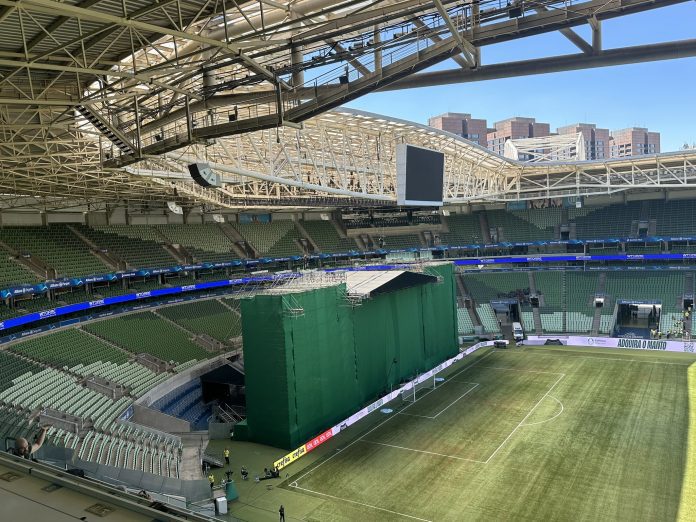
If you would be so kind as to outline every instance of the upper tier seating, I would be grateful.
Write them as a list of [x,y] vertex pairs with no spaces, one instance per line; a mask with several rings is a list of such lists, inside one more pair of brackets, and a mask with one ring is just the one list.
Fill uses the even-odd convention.
[[295,241],[300,237],[298,232],[292,221],[288,220],[280,220],[269,223],[262,223],[258,222],[248,223],[235,223],[233,225],[237,230],[261,255],[269,257],[276,257],[296,255],[302,255],[302,251]]
[[122,259],[130,266],[134,268],[150,268],[175,266],[177,262],[162,246],[165,242],[165,238],[152,227],[143,225],[113,225],[109,226],[80,227],[80,231],[99,247],[112,253]]
[[476,243],[480,243],[482,239],[478,216],[469,214],[470,215],[450,215],[446,220],[449,231],[448,233],[440,233],[440,243],[444,245],[454,246],[458,246]]
[[110,269],[92,254],[86,244],[64,225],[51,225],[46,227],[20,227],[4,228],[0,230],[0,239],[22,254],[28,253],[40,259],[57,271],[59,277],[66,276],[82,276],[105,273]]
[[514,242],[523,242],[547,239],[554,239],[555,228],[561,221],[561,209],[557,208],[514,211],[498,210],[490,210],[486,212],[489,227],[502,227],[505,241]]
[[6,251],[0,248],[0,288],[6,288],[22,284],[34,284],[40,280],[35,274],[12,259]]
[[159,225],[155,227],[160,233],[168,238],[172,244],[181,244],[196,260],[207,262],[223,262],[238,258],[238,254],[234,253],[231,241],[216,224],[174,224],[172,225]]
[[200,360],[207,358],[211,355],[188,339],[186,333],[163,319],[149,312],[143,312],[88,324],[84,328],[94,334],[118,345],[136,354],[146,352],[166,361],[173,361],[182,363],[194,359]]
[[319,249],[322,253],[338,253],[358,250],[358,246],[353,239],[340,237],[332,222],[327,221],[311,220],[309,221],[303,221],[301,224],[317,245]]
[[35,360],[60,367],[81,364],[87,365],[99,361],[104,362],[125,363],[129,357],[123,352],[77,329],[60,330],[48,336],[39,337],[11,346],[10,350]]
[[206,334],[216,339],[224,342],[241,334],[241,318],[239,314],[227,308],[217,300],[203,300],[179,305],[160,308],[157,312],[194,333],[199,334]]
[[640,202],[631,202],[624,205],[613,205],[606,207],[596,207],[572,208],[568,209],[568,217],[570,222],[574,221],[576,225],[576,234],[578,239],[595,239],[628,237],[631,232],[632,221],[640,219],[641,206]]

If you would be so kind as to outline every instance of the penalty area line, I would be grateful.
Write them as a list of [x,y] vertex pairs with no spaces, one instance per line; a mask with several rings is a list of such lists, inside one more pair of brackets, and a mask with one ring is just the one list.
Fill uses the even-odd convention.
[[516,432],[520,427],[522,427],[527,419],[537,408],[541,403],[553,390],[556,386],[565,376],[565,374],[560,374],[560,376],[544,395],[538,401],[527,414],[505,439],[495,450],[488,458],[484,463],[488,463]]
[[295,485],[295,489],[318,495],[336,500],[355,504],[377,510],[397,515],[414,520],[425,522],[432,522],[431,520],[391,510],[377,506],[361,502],[332,495],[312,490]]

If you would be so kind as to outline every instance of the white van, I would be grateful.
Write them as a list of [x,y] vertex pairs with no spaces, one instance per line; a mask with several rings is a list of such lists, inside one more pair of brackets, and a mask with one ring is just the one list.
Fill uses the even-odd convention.
[[513,336],[516,342],[523,341],[524,337],[524,333],[521,324],[518,322],[513,322],[512,325]]

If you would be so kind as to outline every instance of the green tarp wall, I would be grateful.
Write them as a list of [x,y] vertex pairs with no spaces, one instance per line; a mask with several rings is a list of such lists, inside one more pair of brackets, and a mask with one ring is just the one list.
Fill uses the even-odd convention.
[[[246,384],[248,433],[251,440],[291,450],[340,421],[400,382],[432,367],[457,353],[456,290],[452,265],[446,264],[430,268],[442,276],[443,283],[431,283],[371,297],[356,307],[350,307],[344,299],[345,287],[341,285],[282,296],[276,295],[260,295],[242,302],[242,314]],[[299,307],[305,311],[301,316],[293,315],[290,309]]]

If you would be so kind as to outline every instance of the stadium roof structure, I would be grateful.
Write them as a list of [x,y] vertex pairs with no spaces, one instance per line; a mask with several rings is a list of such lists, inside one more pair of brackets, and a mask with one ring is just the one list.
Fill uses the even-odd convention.
[[[614,49],[603,49],[601,21],[679,3],[686,0],[557,1],[547,0],[510,4],[493,0],[475,2],[407,0],[192,1],[188,0],[0,0],[0,206],[33,206],[46,209],[83,203],[98,205],[125,200],[140,203],[178,199],[187,204],[209,203],[215,206],[279,205],[279,197],[298,196],[303,206],[325,206],[345,202],[346,197],[369,201],[391,202],[388,174],[371,175],[384,170],[380,148],[358,191],[345,194],[349,168],[342,158],[356,155],[357,141],[338,158],[325,157],[324,164],[316,164],[321,191],[290,184],[283,170],[293,166],[292,156],[276,158],[248,141],[277,134],[276,140],[291,142],[334,134],[336,130],[316,131],[346,122],[345,111],[326,112],[371,91],[457,82],[696,55],[696,40]],[[216,146],[233,143],[237,136],[256,156],[274,164],[271,169],[255,170],[270,179],[229,184],[225,192],[203,193],[174,190],[151,177],[133,176],[121,167],[140,169],[169,153],[199,153],[206,144],[210,156],[217,157]],[[467,156],[460,173],[451,174],[447,194],[449,201],[466,201],[509,192],[513,176],[500,174],[509,167],[490,155],[433,135],[431,142],[450,146],[455,157]],[[481,64],[479,49],[483,46],[558,30],[582,52],[572,55],[491,65]],[[381,142],[367,137],[380,126],[393,135],[407,123],[363,115],[367,133],[350,126],[350,135],[367,147]],[[417,73],[450,58],[457,64],[458,70]],[[591,26],[592,42],[586,41],[572,28],[585,24]],[[236,168],[247,161],[240,155]]]
[[[420,124],[353,109],[338,108],[304,122],[302,129],[283,128],[262,130],[215,140],[206,144],[189,145],[180,150],[145,159],[138,164],[115,168],[104,168],[100,163],[98,150],[92,143],[78,159],[83,163],[73,169],[56,170],[51,175],[35,176],[3,171],[0,181],[4,205],[56,208],[93,204],[93,208],[122,201],[137,202],[175,201],[183,206],[206,205],[209,209],[282,208],[319,208],[357,206],[396,206],[396,179],[395,150],[398,143],[407,143],[445,152],[445,204],[543,199],[555,197],[607,194],[636,189],[673,189],[696,188],[696,150],[606,160],[527,163],[502,157],[461,137]],[[221,188],[204,188],[192,182],[187,165],[197,161],[204,161],[223,176]]]

